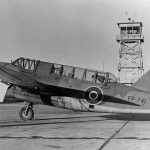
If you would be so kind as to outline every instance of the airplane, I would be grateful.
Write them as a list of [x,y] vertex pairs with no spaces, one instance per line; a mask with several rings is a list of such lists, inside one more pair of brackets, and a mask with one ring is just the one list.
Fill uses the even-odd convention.
[[34,119],[34,115],[33,106],[36,104],[42,104],[76,111],[93,112],[122,113],[127,113],[131,114],[138,113],[147,114],[145,113],[150,113],[150,85],[149,81],[150,77],[150,70],[144,75],[136,82],[132,84],[132,86],[125,85],[117,82],[117,79],[112,73],[71,66],[54,63],[45,62],[21,57],[10,63],[0,62],[0,78],[3,83],[9,85],[3,102],[5,103],[13,101],[18,101],[25,102],[25,106],[20,110],[19,115],[21,119],[25,121]]

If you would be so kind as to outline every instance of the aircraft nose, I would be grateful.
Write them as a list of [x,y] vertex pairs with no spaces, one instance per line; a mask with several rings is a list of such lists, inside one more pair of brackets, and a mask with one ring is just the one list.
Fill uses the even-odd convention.
[[[18,72],[20,70],[18,68],[10,63],[7,63],[7,62],[0,62],[0,67],[1,69],[10,69],[10,70],[13,70]],[[7,71],[9,71],[7,70]],[[6,71],[6,70],[5,70]]]
[[1,62],[0,63],[0,67],[3,67],[7,65],[9,63]]

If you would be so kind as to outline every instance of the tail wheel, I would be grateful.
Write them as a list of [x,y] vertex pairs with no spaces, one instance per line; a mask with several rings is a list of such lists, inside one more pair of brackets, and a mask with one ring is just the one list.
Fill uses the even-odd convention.
[[32,108],[31,107],[25,108],[27,107],[23,107],[20,111],[19,113],[19,117],[23,120],[25,121],[30,120],[32,120],[34,116],[34,112]]

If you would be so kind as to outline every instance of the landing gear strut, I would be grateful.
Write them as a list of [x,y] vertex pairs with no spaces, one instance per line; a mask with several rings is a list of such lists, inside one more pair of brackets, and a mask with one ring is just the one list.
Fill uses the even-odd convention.
[[19,117],[23,120],[25,121],[30,120],[32,120],[34,116],[33,105],[31,102],[26,102],[26,103],[25,107],[22,108],[19,113]]

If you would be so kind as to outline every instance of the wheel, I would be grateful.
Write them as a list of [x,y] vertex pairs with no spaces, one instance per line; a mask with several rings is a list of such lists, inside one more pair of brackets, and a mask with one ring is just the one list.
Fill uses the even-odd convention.
[[[32,120],[34,116],[34,112],[33,109],[31,107],[28,107],[29,108],[24,107],[20,110],[20,112],[19,112],[19,116],[22,120],[27,121],[27,120]],[[27,110],[27,109],[29,109]],[[27,112],[26,112],[27,111]]]

